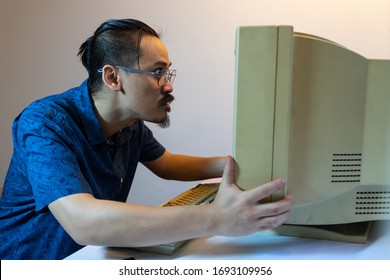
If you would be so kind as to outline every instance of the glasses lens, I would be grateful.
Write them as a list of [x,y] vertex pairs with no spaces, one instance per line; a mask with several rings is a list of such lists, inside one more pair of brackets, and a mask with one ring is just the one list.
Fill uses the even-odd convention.
[[164,86],[166,85],[169,80],[172,84],[174,80],[176,75],[176,70],[171,70],[167,69],[169,70],[164,71],[158,81],[158,85],[160,86]]
[[173,81],[174,82],[176,75],[176,70],[171,70],[169,72],[168,79],[172,85]]

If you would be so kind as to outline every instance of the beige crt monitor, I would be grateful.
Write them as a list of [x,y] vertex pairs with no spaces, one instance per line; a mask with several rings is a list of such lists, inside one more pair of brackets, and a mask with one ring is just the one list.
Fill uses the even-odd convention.
[[286,178],[288,184],[285,190],[270,196],[267,200],[274,201],[284,196],[285,192],[292,196],[294,204],[291,215],[286,224],[276,229],[278,233],[363,243],[367,240],[370,221],[390,219],[390,61],[368,59],[338,44],[316,36],[294,32],[292,26],[250,26],[238,28],[236,36],[236,68],[233,154],[237,164],[236,181],[241,188],[247,189],[281,177]]

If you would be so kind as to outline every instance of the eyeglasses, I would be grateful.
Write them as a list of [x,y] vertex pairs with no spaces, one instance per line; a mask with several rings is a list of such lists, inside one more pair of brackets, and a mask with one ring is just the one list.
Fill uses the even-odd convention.
[[[176,76],[176,70],[167,69],[163,69],[152,72],[150,71],[142,70],[133,68],[129,68],[122,66],[113,66],[116,68],[132,73],[139,73],[153,75],[157,80],[157,84],[162,87],[166,85],[168,81],[172,84]],[[102,69],[98,69],[98,72],[102,73],[104,69],[100,68]]]

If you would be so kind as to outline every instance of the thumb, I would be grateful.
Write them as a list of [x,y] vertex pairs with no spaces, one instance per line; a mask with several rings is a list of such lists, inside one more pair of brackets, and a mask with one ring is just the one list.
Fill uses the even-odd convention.
[[234,184],[234,178],[235,164],[233,158],[230,156],[228,156],[227,159],[223,174],[221,183],[224,185],[230,185]]

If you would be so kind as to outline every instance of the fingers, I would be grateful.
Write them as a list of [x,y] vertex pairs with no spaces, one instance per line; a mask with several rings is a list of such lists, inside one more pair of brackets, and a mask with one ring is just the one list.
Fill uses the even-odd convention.
[[[279,179],[272,181],[265,184],[257,187],[248,191],[248,196],[252,199],[249,199],[253,202],[257,202],[286,186],[286,183],[284,179]],[[228,155],[222,178],[221,186],[225,185],[228,186],[235,185],[235,164],[234,159]]]
[[259,214],[260,215],[264,217],[276,216],[286,212],[289,212],[292,206],[292,202],[290,196],[287,196],[282,199],[277,201],[262,204],[258,204],[256,209]]
[[229,185],[234,184],[234,161],[232,157],[228,155],[227,160],[223,173],[221,185]]
[[254,219],[251,221],[252,227],[252,232],[261,231],[271,229],[281,225],[287,220],[290,214],[291,206],[291,200],[289,196],[287,196],[282,200],[278,201],[264,204],[258,204],[253,214]]
[[256,223],[258,230],[263,230],[273,228],[278,226],[284,223],[288,219],[292,205],[292,202],[290,196],[286,196],[284,199],[274,202],[267,203],[263,204],[259,204],[257,207],[258,218]]
[[250,196],[250,200],[254,203],[259,201],[265,198],[275,192],[285,187],[287,182],[283,179],[278,179],[273,181],[272,181],[252,189],[247,191],[248,195]]
[[272,216],[260,218],[257,222],[256,229],[256,231],[261,231],[271,229],[279,226],[283,224],[288,218],[290,214],[290,211],[287,211],[277,216]]

